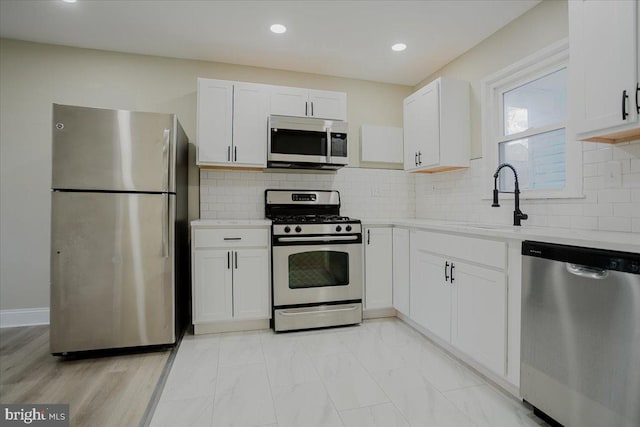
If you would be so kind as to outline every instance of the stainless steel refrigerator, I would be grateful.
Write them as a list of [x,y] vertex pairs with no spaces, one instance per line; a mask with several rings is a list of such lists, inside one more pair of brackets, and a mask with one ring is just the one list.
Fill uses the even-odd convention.
[[51,279],[50,348],[52,355],[93,350],[174,344],[188,322],[190,293],[187,209],[187,138],[175,115],[102,109],[54,104],[52,128]]

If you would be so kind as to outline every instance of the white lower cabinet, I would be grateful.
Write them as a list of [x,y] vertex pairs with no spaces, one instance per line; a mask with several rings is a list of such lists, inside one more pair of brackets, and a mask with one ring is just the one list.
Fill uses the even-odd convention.
[[192,293],[193,321],[196,331],[216,322],[225,322],[245,320],[261,320],[270,318],[268,229],[213,229],[209,227],[197,227],[192,225],[192,264],[193,278]]
[[410,277],[410,261],[409,238],[409,230],[402,228],[393,228],[393,307],[399,312],[407,316],[410,316],[410,291],[409,287]]
[[506,335],[506,278],[504,272],[456,261],[451,275],[453,279],[452,290],[452,319],[451,340],[452,344],[498,374],[505,375]]
[[364,232],[365,271],[364,310],[393,308],[393,292],[392,288],[393,278],[392,237],[392,227],[367,227]]
[[507,278],[504,266],[506,259],[506,243],[463,236],[412,230],[410,237],[410,318],[420,326],[500,376],[506,377],[507,309]]

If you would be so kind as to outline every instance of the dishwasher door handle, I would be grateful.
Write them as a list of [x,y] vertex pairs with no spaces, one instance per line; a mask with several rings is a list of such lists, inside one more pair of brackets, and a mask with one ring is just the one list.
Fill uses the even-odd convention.
[[566,268],[568,272],[574,275],[585,278],[594,279],[605,279],[608,275],[608,271],[603,269],[597,268],[576,264],[566,263]]

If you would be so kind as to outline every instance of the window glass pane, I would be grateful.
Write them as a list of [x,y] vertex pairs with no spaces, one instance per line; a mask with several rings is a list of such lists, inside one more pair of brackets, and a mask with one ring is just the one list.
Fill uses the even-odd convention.
[[[518,173],[520,190],[557,190],[564,189],[566,181],[565,167],[566,159],[565,128],[536,135],[527,138],[500,143],[499,150],[500,163],[510,163]],[[512,172],[505,168],[500,173],[499,187],[501,191],[514,191],[514,181]]]
[[531,129],[564,121],[566,117],[567,103],[567,94],[566,87],[567,69],[564,68],[504,93],[503,98],[504,135],[510,135]]
[[349,256],[347,252],[327,251],[313,251],[300,253],[289,255],[289,288],[293,289],[304,288],[332,286],[345,286],[349,284]]

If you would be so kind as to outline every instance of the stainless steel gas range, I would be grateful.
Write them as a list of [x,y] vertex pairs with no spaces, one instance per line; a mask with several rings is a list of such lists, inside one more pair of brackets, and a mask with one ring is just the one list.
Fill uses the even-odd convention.
[[362,228],[359,220],[340,216],[340,196],[338,191],[274,190],[265,190],[265,216],[272,220],[272,257],[273,327],[275,331],[285,331],[355,324],[362,322],[363,265],[362,254]]

